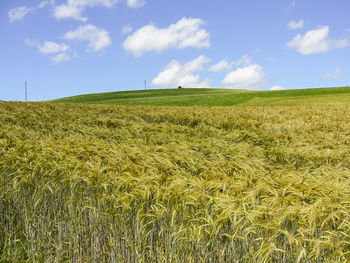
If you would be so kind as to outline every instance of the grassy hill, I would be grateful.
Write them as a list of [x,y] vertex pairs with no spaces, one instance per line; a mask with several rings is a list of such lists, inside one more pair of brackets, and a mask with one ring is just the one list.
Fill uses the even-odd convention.
[[165,89],[149,90],[127,91],[114,92],[90,94],[68,97],[54,100],[51,102],[70,102],[77,103],[100,104],[133,105],[170,106],[222,106],[245,105],[299,105],[342,104],[350,104],[350,87],[340,87],[336,88],[299,89],[292,90],[270,91],[254,91],[240,90],[218,89]]

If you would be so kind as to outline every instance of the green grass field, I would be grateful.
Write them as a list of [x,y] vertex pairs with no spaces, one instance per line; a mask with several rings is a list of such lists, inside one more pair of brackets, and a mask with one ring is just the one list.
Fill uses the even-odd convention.
[[254,91],[240,90],[218,89],[176,89],[127,91],[103,93],[81,95],[53,100],[53,102],[70,102],[79,103],[102,104],[131,105],[169,106],[222,106],[245,105],[305,105],[338,104],[350,104],[350,87],[342,87],[338,88],[299,89],[295,90],[269,91]]

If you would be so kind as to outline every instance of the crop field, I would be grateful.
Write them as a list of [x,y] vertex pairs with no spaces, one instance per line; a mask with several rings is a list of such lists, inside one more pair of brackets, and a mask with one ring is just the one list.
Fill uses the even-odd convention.
[[[95,105],[84,104],[0,102],[0,262],[206,262],[210,263],[243,262],[350,262],[350,105],[297,106],[178,107]],[[264,105],[260,98],[254,99]]]

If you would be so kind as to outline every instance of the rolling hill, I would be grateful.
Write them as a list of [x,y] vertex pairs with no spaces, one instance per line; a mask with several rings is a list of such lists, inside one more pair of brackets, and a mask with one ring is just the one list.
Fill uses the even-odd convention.
[[126,91],[113,92],[89,94],[62,98],[53,100],[50,102],[68,102],[77,103],[100,104],[133,105],[166,106],[211,106],[256,105],[293,105],[350,104],[350,87],[338,87],[335,88],[299,89],[289,90],[269,91],[234,90],[226,89],[162,89],[148,90]]

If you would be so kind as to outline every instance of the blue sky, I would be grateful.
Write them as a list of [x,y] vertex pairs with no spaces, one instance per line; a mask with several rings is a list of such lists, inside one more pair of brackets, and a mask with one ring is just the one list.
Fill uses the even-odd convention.
[[24,100],[24,81],[28,80],[29,100],[36,101],[88,93],[144,89],[144,79],[148,88],[197,87],[260,89],[282,89],[311,88],[350,85],[350,1],[346,0],[216,0],[26,0],[1,0],[0,5],[0,29],[3,37],[0,46],[0,100]]

